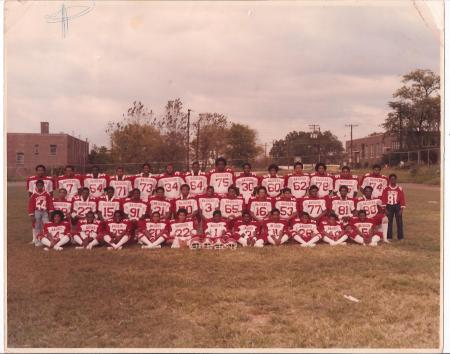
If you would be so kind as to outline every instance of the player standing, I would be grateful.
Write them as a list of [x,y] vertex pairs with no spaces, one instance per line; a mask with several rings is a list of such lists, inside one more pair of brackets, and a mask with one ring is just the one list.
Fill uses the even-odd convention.
[[343,166],[341,170],[341,174],[334,176],[334,194],[337,194],[339,191],[341,186],[346,186],[348,189],[348,196],[351,198],[356,198],[359,188],[359,181],[358,176],[352,175],[349,166]]
[[310,185],[308,196],[299,199],[297,206],[298,213],[307,212],[311,219],[312,219],[319,223],[323,217],[325,217],[327,213],[327,208],[329,204],[328,197],[319,197],[318,192],[319,188],[314,185]]
[[163,187],[165,192],[165,197],[169,200],[177,199],[180,195],[181,184],[182,185],[185,183],[180,172],[174,170],[173,164],[168,164],[166,167],[166,171],[159,176],[158,181],[158,186]]
[[270,211],[273,209],[274,205],[273,199],[267,196],[267,191],[265,187],[259,186],[257,192],[257,196],[250,198],[248,205],[248,209],[253,219],[258,221],[262,221],[269,217]]
[[192,170],[187,172],[184,176],[185,183],[189,185],[190,189],[190,194],[195,197],[199,195],[205,194],[208,183],[207,177],[206,173],[202,172],[200,169],[200,165],[198,161],[194,161],[192,164]]
[[310,184],[310,175],[303,172],[303,164],[300,162],[295,162],[294,167],[294,172],[289,174],[285,176],[285,186],[291,190],[293,196],[298,199],[303,197],[307,195]]
[[144,163],[142,167],[142,172],[133,177],[133,187],[139,189],[141,193],[141,199],[145,201],[152,195],[154,190],[157,186],[158,182],[157,176],[155,176],[150,173],[151,167],[149,163]]
[[49,222],[49,214],[54,208],[51,196],[45,189],[44,181],[40,180],[35,181],[35,188],[33,188],[34,192],[29,199],[28,204],[28,212],[31,219],[33,231],[32,234],[33,235],[31,243],[38,247],[39,244],[37,238],[38,234],[42,232],[44,224]]
[[77,195],[83,184],[83,178],[81,175],[75,174],[73,166],[67,165],[64,170],[64,175],[57,177],[57,188],[63,188],[67,190],[67,198],[70,200]]
[[36,166],[35,170],[36,174],[32,176],[27,177],[26,182],[26,188],[28,192],[29,196],[30,196],[35,192],[36,188],[36,183],[38,180],[42,180],[44,184],[44,190],[50,194],[51,196],[53,195],[53,191],[55,188],[55,184],[54,180],[51,176],[47,176],[46,173],[46,169],[44,165],[41,164]]
[[334,185],[334,176],[326,172],[327,168],[325,164],[320,162],[315,165],[315,170],[316,172],[310,175],[311,179],[310,181],[310,185],[314,185],[318,187],[318,197],[324,197],[329,195],[333,191]]
[[240,194],[243,196],[245,203],[248,203],[250,198],[252,197],[255,190],[259,184],[259,179],[251,170],[251,163],[244,163],[243,167],[243,171],[236,176],[235,181],[235,185],[238,189]]
[[92,174],[87,174],[84,176],[83,183],[84,187],[88,188],[90,192],[90,197],[97,198],[104,195],[104,190],[109,184],[109,177],[105,174],[99,174],[99,166],[92,166]]
[[158,212],[160,215],[161,219],[166,220],[170,220],[171,216],[172,203],[166,198],[164,194],[165,192],[163,187],[157,187],[154,194],[148,198],[148,210],[150,215],[153,215],[153,213]]
[[268,196],[274,198],[280,195],[281,191],[284,187],[285,179],[283,176],[278,175],[279,168],[276,164],[271,164],[268,168],[269,174],[262,177],[261,180],[260,185],[266,188]]
[[231,169],[227,168],[227,163],[226,159],[220,157],[215,160],[215,168],[208,172],[208,185],[213,186],[215,192],[221,197],[226,195],[229,187],[234,184],[234,175]]
[[388,221],[387,236],[387,240],[392,239],[394,216],[396,221],[397,227],[397,236],[398,240],[402,240],[404,236],[403,229],[403,220],[402,216],[404,208],[406,207],[405,196],[403,189],[397,184],[397,177],[394,173],[389,176],[389,183],[386,189],[384,189],[382,196],[382,201],[385,208]]
[[117,167],[116,170],[116,175],[112,176],[110,176],[110,179],[109,186],[113,187],[115,192],[114,197],[120,199],[128,198],[131,191],[133,187],[132,186],[132,180],[128,177],[124,175],[124,171],[123,167]]
[[291,236],[295,241],[299,242],[302,247],[315,247],[317,242],[322,238],[317,228],[317,223],[313,220],[311,220],[307,212],[302,212],[299,217],[291,221]]
[[368,173],[363,176],[361,180],[360,187],[362,193],[366,186],[370,186],[373,190],[372,197],[375,198],[381,198],[383,191],[388,185],[388,178],[384,175],[381,174],[381,165],[375,164],[372,169],[372,173]]

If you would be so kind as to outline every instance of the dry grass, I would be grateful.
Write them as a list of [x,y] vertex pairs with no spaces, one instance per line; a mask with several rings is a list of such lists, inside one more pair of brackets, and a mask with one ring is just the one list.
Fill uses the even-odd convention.
[[[437,189],[406,188],[409,206],[405,216],[406,240],[375,248],[352,246],[333,248],[323,245],[314,249],[305,249],[292,245],[278,248],[242,249],[235,251],[183,251],[167,249],[148,251],[135,248],[112,253],[100,248],[90,253],[67,249],[60,253],[43,251],[27,244],[30,237],[30,228],[25,211],[26,196],[21,187],[9,187],[8,192],[8,302],[8,347],[15,347],[270,347],[349,348],[354,347],[371,348],[380,347],[437,348],[439,344],[440,311],[439,302],[440,241],[439,236],[439,202],[439,193]],[[342,296],[348,294],[360,299],[359,303],[350,302]]]

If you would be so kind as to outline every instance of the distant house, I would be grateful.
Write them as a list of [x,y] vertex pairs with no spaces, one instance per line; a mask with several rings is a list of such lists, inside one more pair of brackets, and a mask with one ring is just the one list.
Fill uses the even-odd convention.
[[[357,139],[353,139],[353,148],[351,148],[351,141],[347,140],[345,145],[348,162],[352,162],[357,165],[372,164],[381,162],[383,154],[393,151],[397,151],[400,147],[396,138],[392,136],[387,136],[383,133],[378,133]],[[353,156],[351,156],[351,150],[353,150]]]
[[83,169],[87,162],[89,151],[89,143],[68,134],[61,133],[57,134],[49,133],[49,122],[41,122],[41,129],[40,133],[7,133],[7,176],[10,177],[24,176],[33,174],[37,164],[43,164],[50,170],[56,167],[61,167],[68,164],[74,165],[78,169]]

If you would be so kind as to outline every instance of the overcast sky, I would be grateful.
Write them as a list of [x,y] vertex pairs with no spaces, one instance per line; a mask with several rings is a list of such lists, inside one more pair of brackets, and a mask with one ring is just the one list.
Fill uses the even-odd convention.
[[[91,11],[83,16],[77,17],[91,2],[52,1],[47,3],[22,0],[5,4],[7,105],[7,131],[12,132],[39,132],[39,121],[50,121],[50,131],[73,133],[98,145],[110,144],[105,129],[108,121],[119,120],[134,100],[139,100],[157,113],[161,113],[167,100],[180,97],[186,107],[194,111],[194,116],[200,112],[218,112],[227,115],[231,121],[247,124],[257,129],[260,143],[270,143],[293,130],[308,130],[308,124],[319,124],[322,130],[331,130],[342,140],[350,139],[346,123],[359,123],[353,134],[357,138],[379,130],[388,110],[387,103],[395,89],[401,85],[401,75],[417,68],[426,68],[439,72],[439,34],[427,21],[426,15],[421,16],[412,2],[383,2],[381,6],[346,6],[309,6],[304,2],[191,3],[125,2],[95,1]],[[48,23],[46,16],[59,12],[64,2],[69,18],[66,36],[62,35],[62,23]]]

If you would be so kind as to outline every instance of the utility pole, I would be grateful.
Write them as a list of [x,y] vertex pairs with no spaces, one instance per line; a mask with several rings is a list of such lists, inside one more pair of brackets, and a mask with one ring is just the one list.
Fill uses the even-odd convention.
[[[314,140],[318,141],[320,130],[320,126],[316,124],[312,124],[308,127],[312,130],[311,134],[311,138]],[[318,162],[320,162],[320,145],[321,144],[317,143],[316,144],[318,151]]]
[[196,159],[198,162],[199,158],[199,148],[200,130],[200,126],[201,120],[202,118],[200,113],[197,122],[197,130],[196,147]]
[[267,158],[267,141],[264,145],[264,153],[266,160]]
[[359,124],[355,124],[351,123],[352,124],[347,124],[344,126],[349,127],[350,127],[350,162],[351,167],[353,167],[353,127],[357,127],[358,125]]
[[191,109],[188,109],[187,120],[187,152],[186,156],[187,166],[187,171],[189,171],[189,158],[190,140],[190,115]]
[[287,151],[287,170],[289,170],[290,164],[290,144],[289,139],[286,139]]

